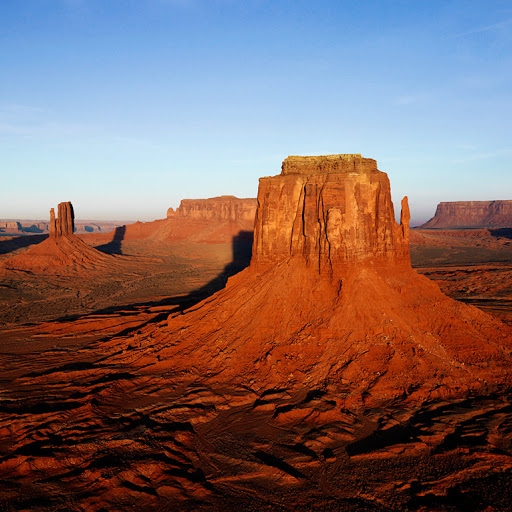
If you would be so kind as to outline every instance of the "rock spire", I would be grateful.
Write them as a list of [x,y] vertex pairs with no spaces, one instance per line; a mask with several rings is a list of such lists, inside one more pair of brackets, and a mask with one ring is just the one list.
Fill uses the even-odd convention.
[[53,237],[69,236],[74,234],[74,211],[70,201],[59,203],[58,208],[58,215],[56,219],[53,207],[50,211],[50,236]]

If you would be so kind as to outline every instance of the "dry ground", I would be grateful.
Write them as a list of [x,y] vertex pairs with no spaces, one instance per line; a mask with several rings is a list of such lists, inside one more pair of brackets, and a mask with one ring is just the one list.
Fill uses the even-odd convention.
[[[247,263],[231,265],[233,252],[231,244],[175,244],[130,240],[108,246],[104,240],[88,239],[90,244],[127,258],[125,274],[117,268],[99,275],[92,273],[79,281],[68,276],[10,276],[11,281],[3,281],[0,374],[0,510],[103,511],[204,511],[224,510],[331,511],[401,510],[492,511],[512,510],[512,395],[506,390],[449,402],[429,402],[413,405],[397,400],[372,409],[344,410],[342,391],[323,386],[317,389],[272,389],[212,387],[173,368],[166,372],[132,371],[115,362],[121,350],[137,354],[137,339],[151,340],[171,311],[184,310],[222,284],[228,274]],[[428,232],[413,235],[413,265],[431,278],[436,279],[446,293],[483,307],[490,313],[510,321],[512,251],[507,236]]]

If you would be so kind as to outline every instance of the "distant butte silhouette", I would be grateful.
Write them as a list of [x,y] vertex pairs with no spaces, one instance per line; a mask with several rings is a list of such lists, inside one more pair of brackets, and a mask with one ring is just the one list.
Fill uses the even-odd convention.
[[411,269],[409,251],[409,209],[406,197],[402,202],[402,216],[400,224],[395,221],[388,176],[377,169],[376,161],[356,154],[308,157],[291,156],[284,160],[280,176],[260,178],[251,265],[228,280],[227,287],[185,313],[170,314],[166,328],[144,341],[138,338],[139,348],[134,355],[119,356],[128,365],[151,365],[152,369],[179,371],[190,378],[217,384],[224,382],[257,390],[285,387],[336,386],[348,406],[393,400],[398,397],[415,401],[464,395],[470,391],[485,392],[509,380],[510,354],[512,335],[510,328],[479,310],[446,297],[436,284]]

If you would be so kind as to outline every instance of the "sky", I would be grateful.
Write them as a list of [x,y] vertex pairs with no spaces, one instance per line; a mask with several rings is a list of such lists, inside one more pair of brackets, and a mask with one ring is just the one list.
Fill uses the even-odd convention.
[[395,207],[408,194],[413,224],[432,218],[439,201],[512,199],[512,5],[510,1],[402,0],[25,0],[0,2],[0,218],[47,219],[50,207],[71,200],[78,219],[147,221],[165,217],[168,206],[176,207],[182,198],[205,198],[226,194],[256,198],[259,177],[277,175],[286,156],[358,153],[377,160],[379,169],[389,174]]

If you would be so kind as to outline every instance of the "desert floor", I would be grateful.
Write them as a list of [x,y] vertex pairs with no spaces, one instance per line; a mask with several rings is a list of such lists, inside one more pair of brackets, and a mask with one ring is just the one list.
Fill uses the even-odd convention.
[[[83,241],[116,258],[111,266],[68,269],[42,274],[9,270],[0,275],[0,510],[104,511],[155,510],[294,510],[298,511],[373,510],[512,510],[512,393],[508,390],[451,401],[427,401],[417,405],[397,399],[378,407],[343,408],[343,389],[301,389],[213,386],[172,367],[166,372],[127,368],[121,361],[138,357],[137,341],[157,336],[169,313],[186,310],[225,285],[226,279],[249,263],[250,240],[211,244],[138,240],[112,240],[85,234]],[[411,239],[412,263],[417,270],[437,282],[447,295],[478,307],[512,325],[512,230],[413,231]],[[42,237],[0,238],[0,261],[22,252]]]

